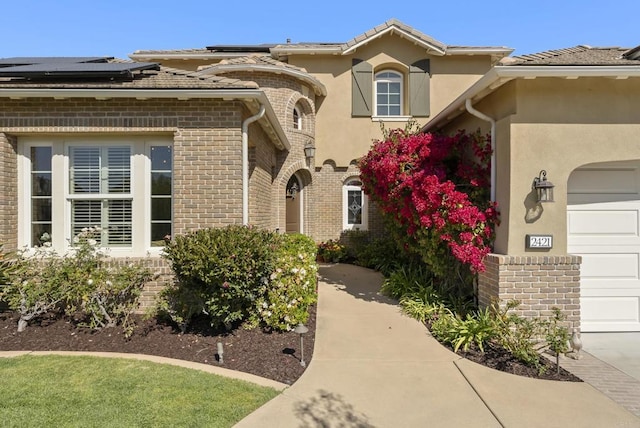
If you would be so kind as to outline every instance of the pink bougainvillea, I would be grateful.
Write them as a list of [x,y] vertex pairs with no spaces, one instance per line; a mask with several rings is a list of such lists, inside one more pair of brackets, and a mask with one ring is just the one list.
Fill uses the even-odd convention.
[[460,132],[453,136],[445,136],[426,133],[412,133],[402,130],[389,131],[386,140],[375,142],[372,148],[359,164],[364,189],[371,199],[376,202],[395,230],[397,237],[403,241],[404,247],[419,254],[435,273],[445,274],[448,255],[452,256],[470,268],[472,272],[484,272],[483,258],[490,250],[494,228],[498,217],[496,207],[488,199],[491,151],[490,144],[485,136]]

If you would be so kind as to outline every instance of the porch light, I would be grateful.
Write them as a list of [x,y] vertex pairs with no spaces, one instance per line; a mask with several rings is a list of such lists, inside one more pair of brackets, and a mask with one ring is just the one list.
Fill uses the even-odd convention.
[[314,144],[310,141],[304,146],[304,151],[306,160],[310,162],[311,159],[315,157],[315,151],[316,149]]
[[300,322],[295,328],[293,331],[298,334],[299,334],[300,338],[300,346],[301,358],[300,365],[304,367],[306,366],[306,363],[304,359],[303,336],[305,334],[308,332],[308,328]]
[[538,177],[535,177],[533,181],[532,188],[536,190],[538,202],[554,202],[553,192],[554,184],[549,181],[547,181],[546,177],[547,173],[546,170],[541,170]]

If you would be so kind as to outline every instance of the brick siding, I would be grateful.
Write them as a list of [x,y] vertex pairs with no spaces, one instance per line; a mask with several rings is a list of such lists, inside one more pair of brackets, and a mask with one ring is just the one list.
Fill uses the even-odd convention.
[[17,160],[17,141],[15,137],[0,132],[0,178],[1,182],[0,186],[0,243],[4,246],[4,250],[13,250],[17,249],[18,244],[16,231],[18,230],[18,183]]
[[580,328],[580,271],[581,257],[570,255],[544,256],[516,256],[489,254],[485,259],[486,271],[479,275],[478,295],[480,306],[485,307],[496,301],[503,304],[511,300],[518,300],[521,304],[514,312],[526,317],[549,317],[553,313],[552,308],[557,307],[566,315],[568,326],[576,328]]

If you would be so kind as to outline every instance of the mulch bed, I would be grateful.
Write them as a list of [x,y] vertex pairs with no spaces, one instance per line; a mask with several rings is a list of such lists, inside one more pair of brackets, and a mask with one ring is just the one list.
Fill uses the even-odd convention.
[[485,345],[483,354],[475,345],[469,347],[468,351],[458,350],[458,354],[469,360],[488,367],[505,372],[521,376],[540,379],[561,381],[582,382],[582,380],[561,367],[558,375],[556,364],[541,356],[541,363],[545,368],[543,373],[539,373],[538,369],[524,364],[503,348],[492,344]]
[[[203,363],[254,374],[290,385],[301,376],[305,369],[300,363],[300,336],[292,332],[280,333],[264,331],[260,329],[246,330],[238,327],[230,332],[215,330],[206,321],[194,322],[187,333],[183,334],[173,325],[153,319],[137,319],[135,332],[128,339],[118,327],[96,331],[78,327],[68,319],[44,318],[30,324],[22,333],[17,332],[18,316],[10,312],[0,313],[0,351],[18,350],[41,351],[91,351],[133,353],[153,355]],[[309,332],[304,335],[304,359],[308,363],[312,357],[315,340],[316,307],[312,306],[307,324]],[[223,365],[217,359],[217,342],[223,343]]]
[[[115,328],[96,331],[78,327],[68,319],[44,318],[30,324],[23,333],[17,333],[17,316],[11,312],[0,313],[0,351],[19,350],[42,351],[92,351],[148,354],[203,363],[254,374],[290,385],[301,376],[305,369],[300,363],[300,336],[292,332],[283,333],[267,332],[260,329],[246,330],[238,327],[230,332],[215,330],[204,320],[194,322],[187,333],[183,334],[173,325],[153,319],[138,319],[136,328],[132,336],[126,338],[121,329]],[[459,350],[461,356],[477,363],[513,374],[535,378],[568,381],[582,381],[562,368],[558,377],[554,363],[543,359],[547,369],[541,376],[535,368],[524,365],[503,349],[489,345],[483,353],[473,346],[466,352]],[[312,359],[315,340],[316,306],[312,306],[307,324],[309,331],[304,337],[304,358],[307,363]],[[223,365],[217,359],[217,342],[222,342],[224,348]]]

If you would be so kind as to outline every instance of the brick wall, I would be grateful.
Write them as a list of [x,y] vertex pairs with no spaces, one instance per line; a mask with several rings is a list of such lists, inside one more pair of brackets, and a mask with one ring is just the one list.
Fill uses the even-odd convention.
[[491,254],[485,257],[486,271],[480,274],[478,290],[480,305],[484,307],[497,300],[504,303],[510,300],[517,300],[522,303],[515,311],[521,315],[528,317],[547,317],[552,315],[552,308],[557,307],[566,315],[568,324],[572,327],[580,328],[580,271],[581,257],[572,255],[556,256],[514,256]]
[[3,100],[0,104],[0,133],[4,133],[0,143],[1,157],[0,166],[3,177],[3,200],[10,202],[0,207],[0,215],[5,215],[14,222],[5,221],[0,228],[0,242],[16,242],[16,159],[15,152],[16,138],[10,135],[67,134],[109,134],[120,138],[128,135],[151,134],[173,136],[174,146],[174,233],[180,234],[192,230],[205,227],[217,227],[241,222],[242,216],[241,199],[241,127],[244,106],[243,102],[202,99],[182,100],[161,99],[147,100],[123,99],[100,100],[90,99],[76,99],[56,100],[48,98],[32,98],[21,100]]
[[269,143],[268,138],[259,126],[254,122],[249,129],[249,174],[250,178],[249,183],[249,224],[270,230],[275,230],[277,226],[276,211],[276,188],[273,175],[275,168],[277,151],[273,144]]
[[0,243],[6,251],[17,249],[18,244],[16,231],[18,230],[18,196],[17,198],[18,186],[17,157],[16,153],[17,149],[17,141],[15,137],[0,132],[0,216]]
[[145,284],[140,299],[140,305],[139,312],[143,312],[149,308],[153,307],[158,293],[167,285],[174,281],[174,277],[169,262],[162,258],[150,257],[146,258],[114,258],[105,260],[106,264],[113,267],[122,266],[132,263],[140,263],[151,271],[154,275],[151,281]]

